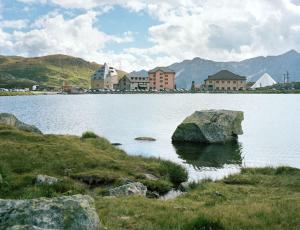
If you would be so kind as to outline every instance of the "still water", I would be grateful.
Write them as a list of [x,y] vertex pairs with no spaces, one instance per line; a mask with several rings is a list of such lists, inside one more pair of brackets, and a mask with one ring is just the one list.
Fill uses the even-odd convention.
[[[139,155],[159,157],[183,164],[187,169],[191,180],[206,178],[218,179],[230,173],[238,172],[241,167],[281,166],[285,165],[300,168],[300,95],[251,95],[209,94],[165,94],[163,95],[64,95],[32,96],[0,97],[0,112],[7,112],[15,114],[18,118],[27,123],[34,124],[45,133],[81,135],[85,130],[91,130],[115,143],[121,143],[121,148],[131,155]],[[244,134],[240,136],[238,144],[214,145],[172,145],[171,137],[176,128],[184,118],[197,110],[204,109],[227,109],[244,111],[245,119],[242,123]],[[133,139],[140,136],[156,137],[157,142],[138,142]]]

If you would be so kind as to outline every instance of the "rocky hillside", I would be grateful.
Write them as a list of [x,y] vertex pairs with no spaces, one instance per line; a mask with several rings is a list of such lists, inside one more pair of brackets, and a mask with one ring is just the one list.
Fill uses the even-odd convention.
[[[82,59],[65,55],[50,55],[50,56],[27,58],[15,56],[0,56],[0,87],[12,88],[13,87],[30,87],[34,85],[52,86],[59,87],[65,79],[70,84],[71,84],[83,87],[89,87],[90,83],[90,77],[101,65],[93,62],[89,62]],[[123,71],[119,71],[120,76],[123,76],[124,72]]]

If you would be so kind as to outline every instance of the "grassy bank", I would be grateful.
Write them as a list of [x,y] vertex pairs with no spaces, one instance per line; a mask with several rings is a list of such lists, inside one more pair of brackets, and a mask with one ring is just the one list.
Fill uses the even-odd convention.
[[29,92],[0,92],[0,96],[21,96],[34,95],[33,93]]
[[[3,180],[0,184],[0,198],[28,198],[44,196],[56,196],[67,194],[85,193],[94,197],[99,216],[106,229],[176,229],[180,230],[205,229],[300,229],[299,215],[300,211],[300,170],[287,167],[274,168],[250,169],[242,169],[240,174],[233,175],[216,182],[207,180],[193,186],[189,192],[173,200],[166,201],[139,197],[115,198],[105,197],[108,188],[119,185],[126,178],[144,183],[151,189],[163,193],[186,178],[185,172],[178,166],[172,163],[155,159],[128,156],[122,151],[112,146],[109,142],[90,133],[86,133],[81,137],[58,135],[40,135],[24,132],[5,126],[0,126],[0,170]],[[38,186],[34,184],[36,174],[45,174],[59,178],[63,181],[53,186]],[[145,173],[149,173],[158,177],[159,181],[152,181],[145,178]]]

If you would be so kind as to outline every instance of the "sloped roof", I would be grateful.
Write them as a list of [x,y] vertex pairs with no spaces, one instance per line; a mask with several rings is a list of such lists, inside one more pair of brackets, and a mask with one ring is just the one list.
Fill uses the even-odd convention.
[[246,80],[246,77],[242,76],[240,76],[231,72],[227,70],[223,70],[213,75],[209,76],[208,75],[208,80]]
[[170,69],[171,68],[165,67],[157,67],[149,71],[149,73],[154,73],[158,71],[161,71],[165,73],[175,73],[175,71]]
[[277,82],[267,73],[266,73],[262,75],[251,88],[253,89],[258,88],[264,87],[271,86],[275,84],[277,84]]

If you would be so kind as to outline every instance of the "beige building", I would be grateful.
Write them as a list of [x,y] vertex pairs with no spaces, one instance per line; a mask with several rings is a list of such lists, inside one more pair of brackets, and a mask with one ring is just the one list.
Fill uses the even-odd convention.
[[108,64],[106,63],[92,75],[91,80],[91,89],[115,89],[118,83],[118,75],[116,69],[115,69],[112,67],[108,66]]
[[206,90],[213,91],[231,91],[246,90],[246,77],[240,76],[226,70],[222,70],[214,75],[207,77],[209,78],[204,81],[204,86]]
[[122,91],[132,91],[137,90],[148,91],[149,89],[149,81],[148,77],[144,77],[132,75],[126,75],[121,79],[120,80],[118,85],[118,89]]
[[150,85],[150,89],[152,90],[156,90],[160,91],[165,90],[171,90],[175,89],[175,75],[176,75],[175,71],[165,67],[158,67],[154,69],[149,71],[148,73]]

